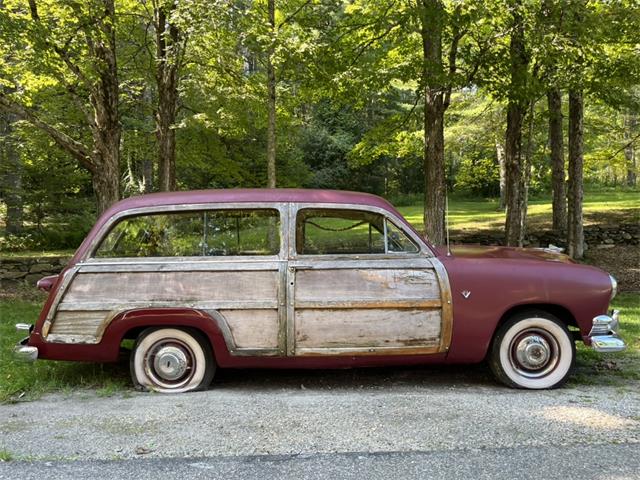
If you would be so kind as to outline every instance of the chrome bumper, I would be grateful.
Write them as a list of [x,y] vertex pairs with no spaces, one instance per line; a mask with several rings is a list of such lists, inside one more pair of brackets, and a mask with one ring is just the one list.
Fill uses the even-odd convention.
[[594,318],[591,330],[589,336],[591,343],[591,347],[596,351],[602,353],[613,353],[622,351],[627,347],[623,340],[617,333],[619,328],[619,311],[615,310],[609,315],[600,315]]
[[[38,357],[38,349],[39,348],[27,345],[29,337],[27,336],[16,345],[13,350],[13,355],[16,360],[27,362],[31,362],[35,361]],[[26,331],[30,333],[33,328],[33,325],[23,324],[17,324],[16,327],[17,331],[21,332]]]

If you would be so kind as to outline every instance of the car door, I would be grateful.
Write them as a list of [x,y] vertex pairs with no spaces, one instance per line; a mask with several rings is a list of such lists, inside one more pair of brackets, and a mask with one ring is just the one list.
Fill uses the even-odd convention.
[[392,214],[376,207],[327,204],[294,204],[290,210],[291,237],[288,267],[288,327],[287,338],[288,354],[297,356],[320,355],[390,355],[428,354],[447,351],[451,334],[451,312],[446,274],[429,250],[415,235],[400,228],[402,222]]

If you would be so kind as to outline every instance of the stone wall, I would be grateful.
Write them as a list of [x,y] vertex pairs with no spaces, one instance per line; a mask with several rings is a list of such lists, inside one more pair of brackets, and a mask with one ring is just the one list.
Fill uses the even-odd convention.
[[71,257],[46,257],[42,258],[22,257],[0,258],[0,283],[23,282],[33,285],[41,278],[50,275],[54,275],[59,273],[69,261]]
[[[621,224],[617,225],[599,225],[585,226],[584,231],[586,248],[605,249],[614,247],[618,245],[640,245],[640,224]],[[451,234],[451,240],[453,244],[472,243],[486,245],[504,245],[504,233],[497,232],[475,233],[466,234],[463,232]],[[525,239],[524,245],[531,247],[546,247],[550,244],[566,249],[566,237],[558,235],[551,231],[531,232]]]

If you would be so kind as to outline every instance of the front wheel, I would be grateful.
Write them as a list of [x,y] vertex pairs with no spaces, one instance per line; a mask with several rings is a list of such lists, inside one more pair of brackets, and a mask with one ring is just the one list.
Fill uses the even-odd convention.
[[156,391],[163,393],[179,393],[196,390],[204,389],[210,384],[215,372],[215,363],[209,342],[197,331],[172,328],[149,328],[142,332],[136,341],[130,360],[130,367],[133,383],[139,389]]
[[575,359],[575,344],[566,326],[553,315],[540,311],[529,311],[513,317],[500,327],[494,338],[489,357],[490,367],[498,380],[511,387],[529,389],[547,389],[556,388],[565,383],[572,370]]

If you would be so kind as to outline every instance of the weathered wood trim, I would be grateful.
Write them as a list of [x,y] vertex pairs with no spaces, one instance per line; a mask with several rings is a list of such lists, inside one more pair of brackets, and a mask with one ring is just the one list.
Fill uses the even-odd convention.
[[423,355],[432,354],[440,352],[439,346],[414,347],[357,347],[335,348],[298,348],[295,353],[299,356],[326,356],[330,355],[337,356],[351,356],[396,355]]
[[277,270],[281,261],[277,257],[265,257],[263,262],[256,257],[243,261],[236,259],[239,257],[225,257],[225,260],[215,260],[211,257],[164,257],[144,258],[140,257],[139,261],[133,261],[129,259],[101,261],[103,259],[93,259],[89,262],[79,264],[80,272],[85,273],[107,273],[130,272],[149,272],[216,271],[246,271]]
[[188,301],[137,301],[115,302],[111,301],[99,302],[89,302],[67,303],[62,302],[58,307],[58,311],[78,311],[101,310],[128,310],[144,308],[191,308],[201,310],[233,310],[278,309],[278,303],[275,299],[272,301],[223,301],[225,300],[207,302],[203,301],[190,302]]
[[50,343],[75,344],[98,344],[101,340],[95,336],[91,335],[60,334],[50,333],[47,338],[47,342]]
[[441,300],[373,300],[335,301],[327,300],[325,301],[295,301],[295,309],[388,309],[410,309],[433,308],[437,308],[441,306]]
[[240,348],[235,344],[232,332],[226,319],[222,313],[216,310],[204,310],[216,323],[222,334],[228,351],[231,355],[240,356],[276,356],[280,354],[280,348]]
[[452,337],[453,317],[452,294],[448,276],[443,264],[435,256],[431,261],[439,281],[442,302],[441,339],[438,352],[448,352],[451,344]]
[[296,332],[295,323],[295,269],[292,267],[288,267],[286,280],[287,288],[287,318],[286,335],[287,355],[292,356],[296,354],[295,339],[295,330]]
[[42,336],[46,341],[54,318],[57,312],[60,303],[66,291],[72,280],[79,271],[79,266],[76,265],[63,273],[63,278],[61,284],[58,289],[55,297],[47,313],[42,329]]
[[297,259],[289,261],[289,265],[299,270],[349,269],[361,269],[365,267],[375,269],[403,269],[407,268],[416,270],[425,269],[434,269],[430,259],[415,253],[401,256],[378,254],[365,254],[348,256],[332,255],[306,255]]

